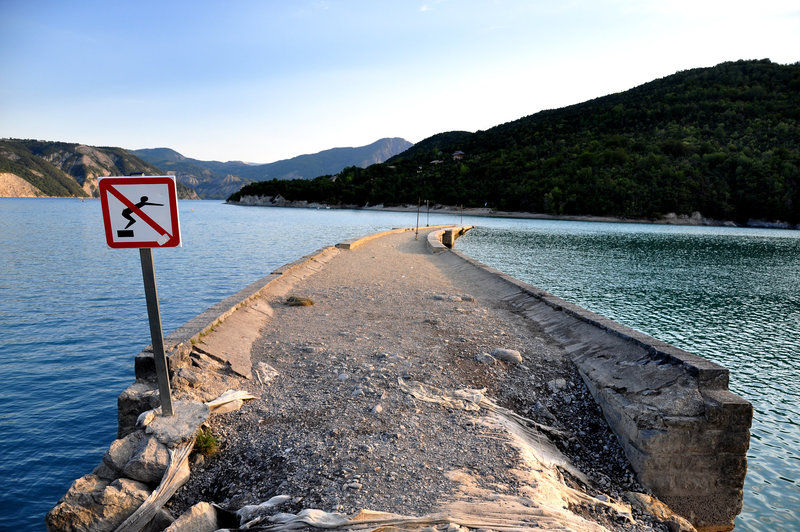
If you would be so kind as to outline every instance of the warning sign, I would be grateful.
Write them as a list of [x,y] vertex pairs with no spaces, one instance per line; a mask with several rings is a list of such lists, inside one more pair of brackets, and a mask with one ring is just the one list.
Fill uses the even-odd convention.
[[107,244],[113,248],[137,248],[174,247],[180,245],[180,233],[175,179],[170,176],[137,176],[135,177],[109,177],[101,178],[98,185],[100,194]]

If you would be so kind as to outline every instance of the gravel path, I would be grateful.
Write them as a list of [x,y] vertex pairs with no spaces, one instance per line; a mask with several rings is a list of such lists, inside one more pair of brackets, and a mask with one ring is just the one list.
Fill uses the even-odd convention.
[[[233,510],[284,494],[292,497],[279,510],[294,513],[309,507],[352,515],[364,508],[415,517],[477,506],[477,501],[500,501],[541,516],[538,527],[561,521],[567,529],[662,530],[664,526],[636,511],[627,515],[614,507],[626,491],[647,492],[637,483],[621,450],[573,366],[560,347],[532,322],[511,312],[487,290],[461,279],[440,256],[428,252],[423,235],[406,232],[378,238],[352,250],[342,251],[315,274],[297,283],[288,294],[265,296],[274,313],[252,351],[254,378],[241,386],[260,398],[247,403],[241,410],[213,418],[211,427],[222,443],[220,454],[193,465],[192,478],[169,503],[175,516],[197,502],[206,501]],[[470,410],[423,400],[420,390],[433,396],[464,389],[485,389],[483,396],[498,406],[553,429],[555,445],[576,467],[536,462],[490,409]],[[312,299],[313,306],[286,306],[287,295]],[[551,476],[562,482],[554,495],[544,493]],[[484,356],[498,349],[512,350],[493,358]],[[513,358],[518,350],[523,362],[499,360],[504,356]]]

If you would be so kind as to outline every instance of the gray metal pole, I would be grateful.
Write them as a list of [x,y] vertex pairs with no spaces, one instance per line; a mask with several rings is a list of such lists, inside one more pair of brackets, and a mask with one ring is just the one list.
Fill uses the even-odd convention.
[[415,236],[415,240],[419,239],[418,238],[419,228],[419,218],[421,203],[421,198],[418,198],[418,205],[416,221]]
[[163,342],[163,338],[152,252],[152,248],[140,248],[140,253],[144,285],[155,365],[163,416],[170,416],[174,414],[173,410],[169,377]]
[[426,199],[426,206],[427,216],[426,227],[429,227],[429,200]]

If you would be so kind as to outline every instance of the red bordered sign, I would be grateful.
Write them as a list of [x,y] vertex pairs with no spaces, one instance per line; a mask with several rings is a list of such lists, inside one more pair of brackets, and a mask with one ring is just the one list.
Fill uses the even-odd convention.
[[136,176],[134,177],[109,177],[101,178],[98,185],[99,189],[107,243],[112,248],[140,248],[171,247],[180,246],[180,232],[175,178],[170,176]]

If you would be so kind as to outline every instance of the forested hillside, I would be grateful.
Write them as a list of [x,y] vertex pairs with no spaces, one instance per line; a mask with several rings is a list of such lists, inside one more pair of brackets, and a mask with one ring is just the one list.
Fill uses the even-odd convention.
[[431,137],[384,163],[364,169],[351,167],[334,176],[323,176],[311,181],[267,181],[248,185],[229,199],[234,202],[243,195],[282,196],[288,200],[304,200],[332,204],[416,204],[419,199],[445,204],[562,215],[597,215],[636,218],[658,218],[668,213],[687,214],[697,211],[710,218],[743,222],[749,219],[780,220],[796,224],[800,222],[800,63],[781,65],[764,60],[724,63],[714,67],[683,71],[629,90],[561,109],[545,111],[483,131],[445,133]]

